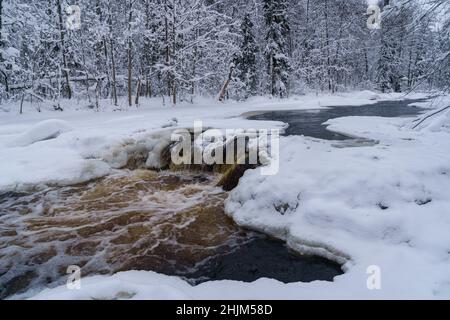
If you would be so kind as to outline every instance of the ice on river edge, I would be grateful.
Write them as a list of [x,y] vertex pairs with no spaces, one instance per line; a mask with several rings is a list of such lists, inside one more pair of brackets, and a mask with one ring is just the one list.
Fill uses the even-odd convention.
[[[329,120],[330,129],[380,141],[375,147],[345,148],[333,148],[333,142],[321,141],[304,137],[286,137],[281,140],[281,171],[277,176],[262,177],[255,171],[248,171],[227,202],[227,211],[239,224],[257,229],[286,240],[292,247],[305,252],[323,255],[345,263],[346,274],[336,278],[334,283],[320,282],[283,284],[274,280],[261,279],[253,283],[226,281],[212,282],[193,287],[179,279],[148,272],[131,271],[108,277],[99,276],[82,280],[82,290],[68,290],[64,287],[46,290],[34,297],[40,299],[105,299],[120,298],[149,299],[262,299],[429,298],[450,298],[450,233],[450,158],[449,113],[443,113],[413,131],[410,119],[396,119],[357,117]],[[80,116],[68,122],[75,130],[63,134],[56,139],[35,143],[24,148],[9,148],[8,165],[29,169],[33,162],[30,155],[38,158],[33,169],[35,182],[52,176],[51,171],[66,174],[65,166],[77,172],[76,160],[84,164],[96,158],[110,146],[118,145],[128,138],[136,139],[162,128],[167,119],[161,109],[153,108],[143,113],[125,113],[119,116],[105,115],[96,120]],[[260,101],[242,105],[226,105],[217,110],[206,104],[175,111],[180,126],[191,124],[196,117],[192,115],[192,109],[204,110],[207,126],[225,128],[229,127],[282,126],[272,122],[253,122],[231,117],[247,111],[291,108],[350,104],[350,97],[322,98],[305,97],[305,101],[287,102]],[[381,290],[367,289],[368,269],[372,265],[381,269]],[[13,134],[2,126],[0,143]],[[5,176],[17,185],[17,171]],[[2,168],[7,155],[5,149],[0,149]],[[368,98],[357,102],[367,103],[372,100]],[[437,108],[449,102],[442,100]],[[37,292],[29,292],[26,296],[33,296]],[[25,130],[29,123],[21,123]],[[1,181],[2,187],[9,184]],[[31,161],[24,166],[23,161]]]

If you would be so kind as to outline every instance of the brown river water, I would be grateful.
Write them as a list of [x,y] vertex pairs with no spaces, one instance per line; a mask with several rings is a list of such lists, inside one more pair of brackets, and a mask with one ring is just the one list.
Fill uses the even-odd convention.
[[82,266],[83,275],[96,274],[107,274],[124,270],[150,270],[172,274],[187,272],[199,262],[224,250],[229,250],[250,238],[249,234],[239,228],[224,214],[223,203],[228,194],[215,186],[219,176],[202,174],[186,173],[181,174],[161,173],[145,170],[132,171],[120,171],[110,177],[82,185],[50,189],[30,194],[5,194],[0,200],[0,295],[7,296],[25,288],[51,283],[66,275],[68,265]]
[[66,187],[56,187],[30,193],[0,193],[0,298],[7,298],[30,289],[39,289],[64,284],[67,278],[67,268],[72,265],[81,266],[82,276],[113,273],[130,270],[149,270],[169,275],[181,276],[194,285],[205,281],[227,279],[251,282],[261,277],[275,278],[285,282],[298,281],[329,280],[342,272],[337,264],[318,257],[302,257],[288,250],[283,243],[237,226],[224,212],[224,202],[229,194],[216,186],[222,176],[210,173],[181,172],[177,173],[142,170],[119,170],[110,176],[84,184]]

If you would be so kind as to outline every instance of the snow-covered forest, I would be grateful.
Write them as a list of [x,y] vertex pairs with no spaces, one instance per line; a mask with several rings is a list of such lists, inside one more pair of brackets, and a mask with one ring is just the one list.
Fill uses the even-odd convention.
[[[439,89],[448,89],[450,78],[448,71],[450,48],[448,7],[445,0],[397,0],[380,2],[382,29],[376,28],[376,10],[368,9],[367,0],[93,0],[68,1],[63,0],[0,0],[0,101],[40,99],[56,101],[61,98],[91,100],[110,99],[116,106],[120,97],[126,97],[129,105],[139,104],[140,97],[165,97],[174,104],[181,101],[192,101],[199,95],[218,96],[240,100],[256,95],[269,95],[281,97],[308,92],[339,92],[351,89],[378,89],[384,92]],[[367,27],[372,18],[374,25]]]

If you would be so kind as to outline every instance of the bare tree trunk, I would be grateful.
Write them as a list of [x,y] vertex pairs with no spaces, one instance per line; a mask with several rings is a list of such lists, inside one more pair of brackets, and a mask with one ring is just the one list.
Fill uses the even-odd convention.
[[[176,46],[176,34],[175,5],[176,5],[174,1],[170,6],[167,0],[164,1],[165,19],[165,62],[167,70],[167,75],[168,95],[174,105],[177,103],[177,92],[175,74],[172,68],[175,64]],[[169,22],[169,14],[172,20]]]
[[[107,83],[106,88],[107,89],[106,96],[109,96],[111,87],[110,72],[110,67],[108,53],[108,40],[106,35],[104,34],[102,37],[99,50],[104,52],[100,52],[99,56],[104,55],[105,70]],[[102,2],[99,0],[97,0],[97,5],[96,3],[97,8],[96,12],[99,20],[102,25],[104,21],[104,14],[102,8]],[[108,16],[105,18],[108,19]]]
[[61,49],[62,55],[63,65],[64,71],[64,75],[66,82],[67,89],[68,99],[72,99],[72,90],[70,84],[69,77],[69,73],[67,59],[67,52],[65,44],[65,32],[63,22],[63,17],[62,12],[61,1],[60,0],[56,0],[57,9],[59,21],[59,25],[60,39],[62,50]]
[[99,104],[100,96],[101,80],[99,79],[97,79],[96,90],[96,108],[98,112],[100,106]]
[[0,71],[3,75],[4,77],[4,81],[5,83],[4,82],[6,92],[9,92],[9,86],[8,75],[2,70],[0,70]]
[[[151,84],[150,80],[153,61],[151,58],[152,54],[153,54],[149,39],[145,37],[144,42],[144,53],[146,66],[143,71],[145,75],[145,90],[144,94],[147,98],[151,97],[151,90],[150,86]],[[154,31],[151,25],[151,19],[152,21],[150,4],[152,0],[145,0],[145,5],[146,29],[146,30],[150,30]]]
[[107,83],[106,87],[107,89],[106,96],[109,96],[110,92],[109,91],[111,87],[110,70],[109,71],[110,64],[109,66],[108,50],[107,39],[105,35],[103,38],[104,50],[106,67],[106,71]]
[[127,52],[128,60],[128,98],[129,106],[131,107],[133,103],[132,98],[132,48],[131,29],[132,15],[132,11],[133,1],[129,0],[129,10],[128,29],[128,33],[129,31],[128,38],[128,54]]
[[367,51],[367,48],[364,48],[364,53],[365,69],[365,75],[366,73],[365,78],[367,80],[369,80],[369,63]]
[[111,53],[112,73],[112,92],[114,104],[116,106],[118,106],[117,87],[116,74],[116,68],[114,50],[114,44],[112,38],[110,41]]
[[116,68],[114,50],[114,43],[112,35],[112,18],[111,9],[109,6],[108,11],[108,16],[109,34],[109,38],[111,54],[111,59],[112,85],[112,96],[114,104],[114,106],[118,106],[117,88],[116,73]]
[[[2,39],[3,31],[3,0],[0,0],[0,47],[3,47]],[[6,73],[2,69],[1,73],[3,74],[5,83],[5,89],[7,93],[9,92],[8,77]],[[3,58],[1,52],[0,54],[0,62]]]
[[270,76],[270,92],[272,96],[275,96],[276,94],[275,90],[276,82],[274,70],[274,58],[272,54],[270,56],[269,66],[270,72],[269,70]]
[[85,74],[85,84],[86,94],[88,98],[89,103],[91,103],[91,99],[89,91],[89,75],[88,70],[86,66],[86,61],[85,52],[83,44],[83,35],[81,31],[80,32],[80,40],[79,38],[80,44],[82,57],[83,66]]
[[[165,0],[165,51],[165,64],[168,69],[170,65],[170,53],[169,34],[169,23],[167,15],[168,15],[168,9],[167,0]],[[168,95],[169,97],[171,93],[172,84],[171,83],[171,71],[169,71],[167,75]]]
[[3,33],[3,16],[2,18],[3,12],[3,0],[0,0],[0,41],[1,41]]
[[[192,81],[191,96],[191,101],[189,102],[193,103],[194,102],[194,98],[196,91],[196,84],[195,80],[197,72],[197,65],[196,63],[198,59],[198,47],[199,46],[195,45],[194,51],[193,62],[192,60],[193,66],[192,73],[192,77],[194,80]],[[199,37],[199,31],[198,27],[195,31],[195,39],[197,40]],[[200,18],[199,13],[197,16],[198,21]]]
[[173,94],[172,97],[172,101],[173,105],[176,105],[177,103],[177,89],[174,83],[172,91]]
[[328,13],[328,0],[325,0],[325,11],[324,9],[325,17],[325,26],[326,36],[327,56],[327,66],[328,86],[328,90],[331,91],[333,90],[332,85],[331,65],[330,52],[329,30]]
[[23,114],[23,107],[25,95],[25,93],[23,93],[21,99],[20,110],[20,114]]
[[152,92],[151,83],[147,75],[146,77],[146,91],[145,96],[149,98],[153,97],[152,96]]
[[[175,66],[176,48],[176,29],[175,12],[173,12],[173,24],[172,29],[173,37],[173,41],[172,56],[173,54],[172,60],[174,63]],[[176,105],[177,103],[177,91],[175,77],[172,71],[172,92],[173,96],[172,99],[173,105]]]
[[131,47],[131,42],[129,42],[128,55],[128,96],[129,106],[132,106],[132,66]]
[[139,77],[137,85],[135,101],[135,105],[138,107],[139,105],[139,101],[141,93],[141,89],[142,85],[140,77]]
[[225,100],[226,95],[228,87],[232,79],[233,74],[235,67],[236,66],[232,65],[231,64],[229,74],[227,79],[224,84],[220,92],[219,97],[219,101],[222,102]]
[[409,50],[408,67],[407,76],[408,80],[407,84],[408,88],[408,90],[411,89],[413,80],[412,79],[412,55],[413,50],[412,46],[409,48],[410,52]]

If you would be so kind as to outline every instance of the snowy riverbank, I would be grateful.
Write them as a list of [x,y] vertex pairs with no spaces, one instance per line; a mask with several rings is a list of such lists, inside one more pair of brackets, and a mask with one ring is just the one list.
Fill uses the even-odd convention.
[[[193,287],[179,279],[148,272],[131,271],[108,277],[98,276],[82,280],[82,291],[71,291],[63,287],[41,292],[36,299],[87,299],[91,298],[180,299],[249,299],[442,298],[450,298],[450,235],[450,194],[450,114],[448,110],[413,129],[412,119],[354,117],[335,119],[329,122],[329,129],[379,141],[375,147],[335,148],[334,143],[300,136],[281,138],[280,174],[263,178],[257,171],[248,171],[227,202],[227,211],[239,224],[263,231],[285,240],[295,249],[322,255],[345,264],[345,274],[336,278],[334,283],[323,282],[283,284],[274,280],[262,279],[250,284],[230,281],[211,282]],[[389,95],[378,97],[368,92],[331,96],[309,96],[285,101],[256,99],[246,103],[218,104],[204,101],[196,105],[183,105],[175,108],[165,107],[154,101],[136,111],[101,112],[68,110],[63,113],[45,112],[38,114],[30,112],[20,117],[13,112],[0,113],[0,190],[15,190],[41,183],[69,184],[105,175],[125,155],[119,151],[126,145],[141,141],[156,147],[161,136],[176,127],[191,127],[195,120],[202,120],[205,126],[221,128],[242,128],[283,127],[282,123],[249,121],[238,117],[241,113],[259,110],[308,109],[328,106],[369,104],[375,102],[374,98],[393,99]],[[367,290],[368,266],[379,266],[381,273],[382,290]],[[437,108],[450,102],[442,99],[430,107]],[[42,120],[59,119],[40,126]],[[30,292],[25,296],[33,296],[37,292]],[[44,138],[54,139],[36,142]]]
[[[226,128],[249,128],[284,127],[281,123],[244,120],[238,116],[245,112],[266,110],[313,109],[342,105],[358,105],[375,103],[377,99],[387,99],[400,98],[400,95],[380,95],[369,92],[358,92],[339,95],[310,96],[298,97],[286,100],[255,98],[246,103],[233,103],[221,104],[211,100],[201,100],[196,104],[183,104],[176,107],[164,106],[160,99],[146,100],[139,109],[133,108],[129,109],[122,105],[116,110],[105,101],[99,113],[87,108],[86,104],[66,101],[62,104],[66,111],[62,112],[49,111],[43,105],[40,113],[28,106],[24,115],[18,115],[18,104],[1,106],[9,112],[0,112],[0,190],[16,190],[31,187],[41,183],[62,184],[70,184],[85,181],[108,174],[110,167],[116,166],[118,161],[124,161],[124,146],[139,143],[150,144],[149,148],[153,148],[152,143],[156,144],[172,130],[178,127],[192,127],[195,120],[202,120],[205,127]],[[173,118],[178,119],[175,124]]]

